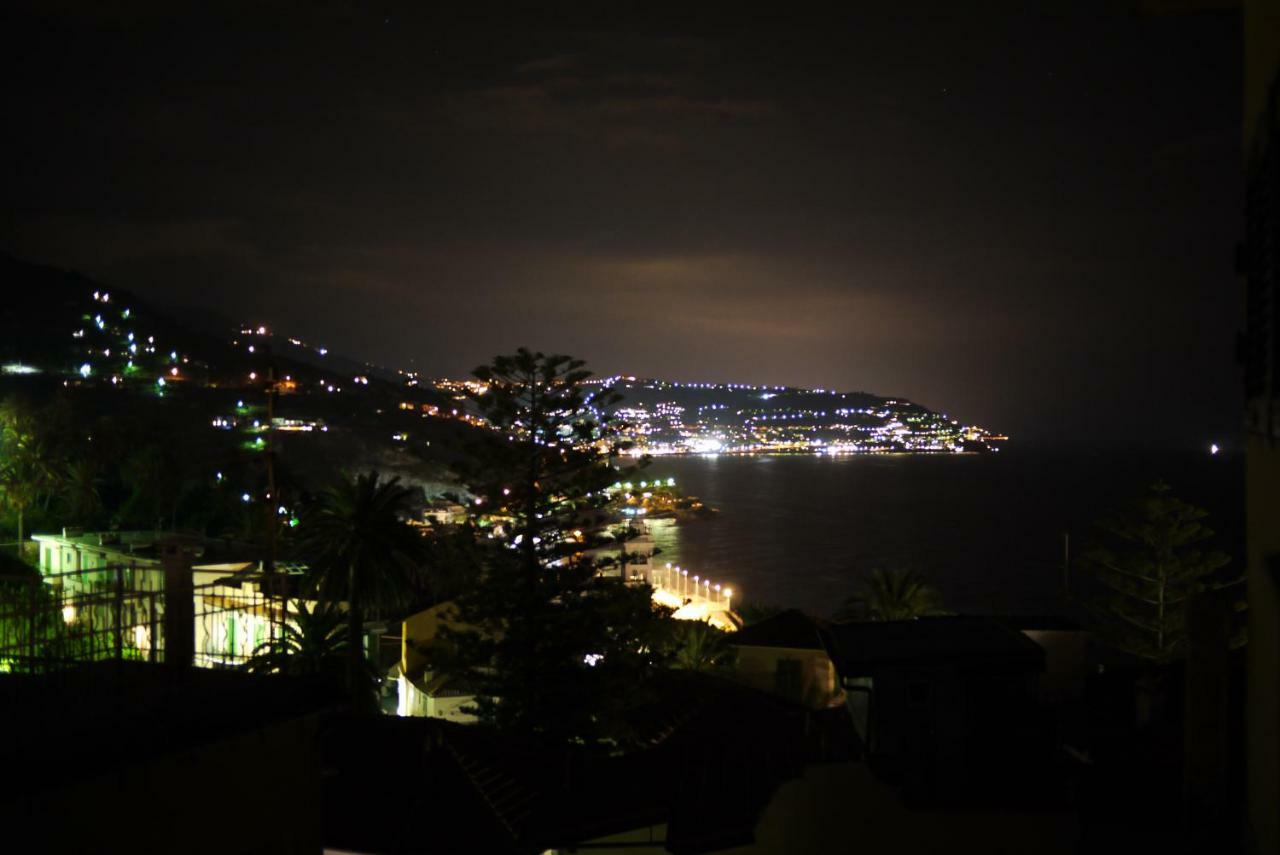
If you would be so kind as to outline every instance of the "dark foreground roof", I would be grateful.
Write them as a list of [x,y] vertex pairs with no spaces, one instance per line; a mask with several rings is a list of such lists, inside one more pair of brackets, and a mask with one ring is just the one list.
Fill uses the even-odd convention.
[[1086,632],[1085,628],[1078,620],[1060,615],[1045,614],[1041,615],[1013,614],[1015,615],[994,615],[992,619],[1013,629],[1024,632],[1032,631],[1075,632]]
[[820,650],[824,647],[820,631],[826,626],[826,622],[812,617],[797,609],[789,609],[746,627],[730,636],[729,643],[735,646],[744,646]]
[[617,833],[666,824],[668,850],[697,854],[750,843],[760,816],[780,785],[802,773],[816,726],[805,711],[764,694],[703,675],[675,673],[669,723],[643,747],[619,754],[568,747],[549,747],[500,736],[480,726],[454,724],[431,719],[352,719],[335,721],[325,736],[325,843],[331,848],[377,853],[534,853],[565,848]]
[[113,770],[136,767],[159,758],[176,755],[272,724],[313,715],[343,703],[321,685],[293,678],[256,676],[236,671],[201,669],[171,670],[162,665],[133,662],[105,661],[42,675],[0,674],[0,716],[10,737],[0,744],[0,766],[24,770],[23,775],[0,775],[0,801],[11,793],[31,794],[47,787],[63,787],[78,777],[93,778]]
[[1044,654],[1042,648],[1023,634],[989,618],[974,616],[939,616],[900,621],[856,622],[832,625],[823,634],[829,654],[842,677],[863,676],[868,669],[898,665],[950,667],[972,665],[1018,665],[1035,668],[1043,668]]

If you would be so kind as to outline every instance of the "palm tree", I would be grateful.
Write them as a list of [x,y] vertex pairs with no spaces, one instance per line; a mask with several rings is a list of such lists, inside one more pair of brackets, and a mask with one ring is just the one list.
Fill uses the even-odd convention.
[[925,616],[944,614],[940,606],[940,598],[937,590],[930,585],[916,571],[876,569],[867,577],[862,580],[856,593],[848,598],[835,615],[836,620],[854,620],[877,621],[907,620]]
[[86,458],[71,462],[64,469],[60,492],[63,504],[70,517],[78,525],[91,526],[102,510],[101,481],[97,464]]
[[164,528],[166,520],[170,529],[175,528],[178,508],[186,484],[186,467],[174,447],[153,443],[134,450],[124,461],[121,470],[124,482],[132,491],[119,513],[124,520],[153,525],[158,529]]
[[674,621],[673,626],[673,644],[671,664],[674,668],[703,673],[724,671],[732,664],[734,653],[727,643],[727,634],[706,622],[694,621]]
[[354,698],[359,698],[365,669],[362,640],[364,611],[389,607],[402,603],[410,586],[411,574],[423,551],[423,539],[404,519],[415,492],[394,478],[383,482],[373,471],[352,478],[348,477],[318,495],[301,517],[300,545],[311,566],[314,580],[320,596],[331,601],[347,600],[347,629],[348,687]]
[[7,504],[15,510],[17,515],[17,553],[21,558],[25,537],[25,514],[56,482],[56,474],[49,462],[42,446],[36,442],[20,442],[11,444],[0,461],[0,490]]
[[330,605],[319,603],[312,605],[300,600],[295,603],[294,611],[281,626],[280,635],[259,645],[245,666],[247,670],[259,673],[281,673],[293,675],[341,675],[345,666],[349,643],[344,631],[344,614]]

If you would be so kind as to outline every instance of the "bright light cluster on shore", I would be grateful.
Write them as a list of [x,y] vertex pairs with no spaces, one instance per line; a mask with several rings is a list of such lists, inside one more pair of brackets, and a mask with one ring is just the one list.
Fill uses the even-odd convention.
[[[996,451],[1007,438],[974,426],[964,426],[946,414],[934,413],[909,401],[819,389],[728,383],[677,383],[655,380],[638,380],[632,375],[617,375],[592,382],[620,390],[624,402],[613,414],[623,423],[623,436],[633,444],[627,453],[634,457],[676,455],[738,455],[796,453],[838,456],[857,454],[928,453],[961,453],[971,451]],[[664,392],[682,392],[665,400]]]

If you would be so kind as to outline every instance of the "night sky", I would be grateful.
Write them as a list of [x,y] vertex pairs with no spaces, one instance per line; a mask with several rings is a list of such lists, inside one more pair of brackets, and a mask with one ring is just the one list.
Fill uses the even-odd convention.
[[1148,17],[1119,2],[949,3],[852,3],[845,17],[751,17],[744,3],[669,16],[651,4],[584,13],[460,15],[474,4],[302,3],[197,15],[170,4],[129,3],[126,16],[54,2],[4,10],[5,155],[1,249],[28,260],[69,267],[171,306],[206,307],[235,320],[262,322],[361,358],[453,376],[521,344],[585,357],[598,372],[823,387],[897,394],[1022,439],[1201,445],[1234,437],[1240,411],[1234,341],[1242,307],[1232,254],[1241,232],[1239,16],[1232,12]]

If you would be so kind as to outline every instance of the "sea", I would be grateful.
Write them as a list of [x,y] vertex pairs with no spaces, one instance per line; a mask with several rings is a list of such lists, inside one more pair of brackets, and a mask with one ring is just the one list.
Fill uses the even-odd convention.
[[678,487],[718,510],[710,519],[649,521],[662,563],[669,562],[734,590],[735,599],[829,616],[857,589],[860,578],[875,568],[915,570],[938,590],[948,611],[979,614],[1080,616],[1081,564],[1078,556],[1094,535],[1096,520],[1112,515],[1141,496],[1152,482],[1165,481],[1175,495],[1210,512],[1205,521],[1215,532],[1212,545],[1231,556],[1238,568],[1243,558],[1244,458],[1224,453],[1160,453],[1094,449],[1032,450],[1012,446],[993,454],[806,456],[695,456],[655,458],[644,476],[675,477]]

